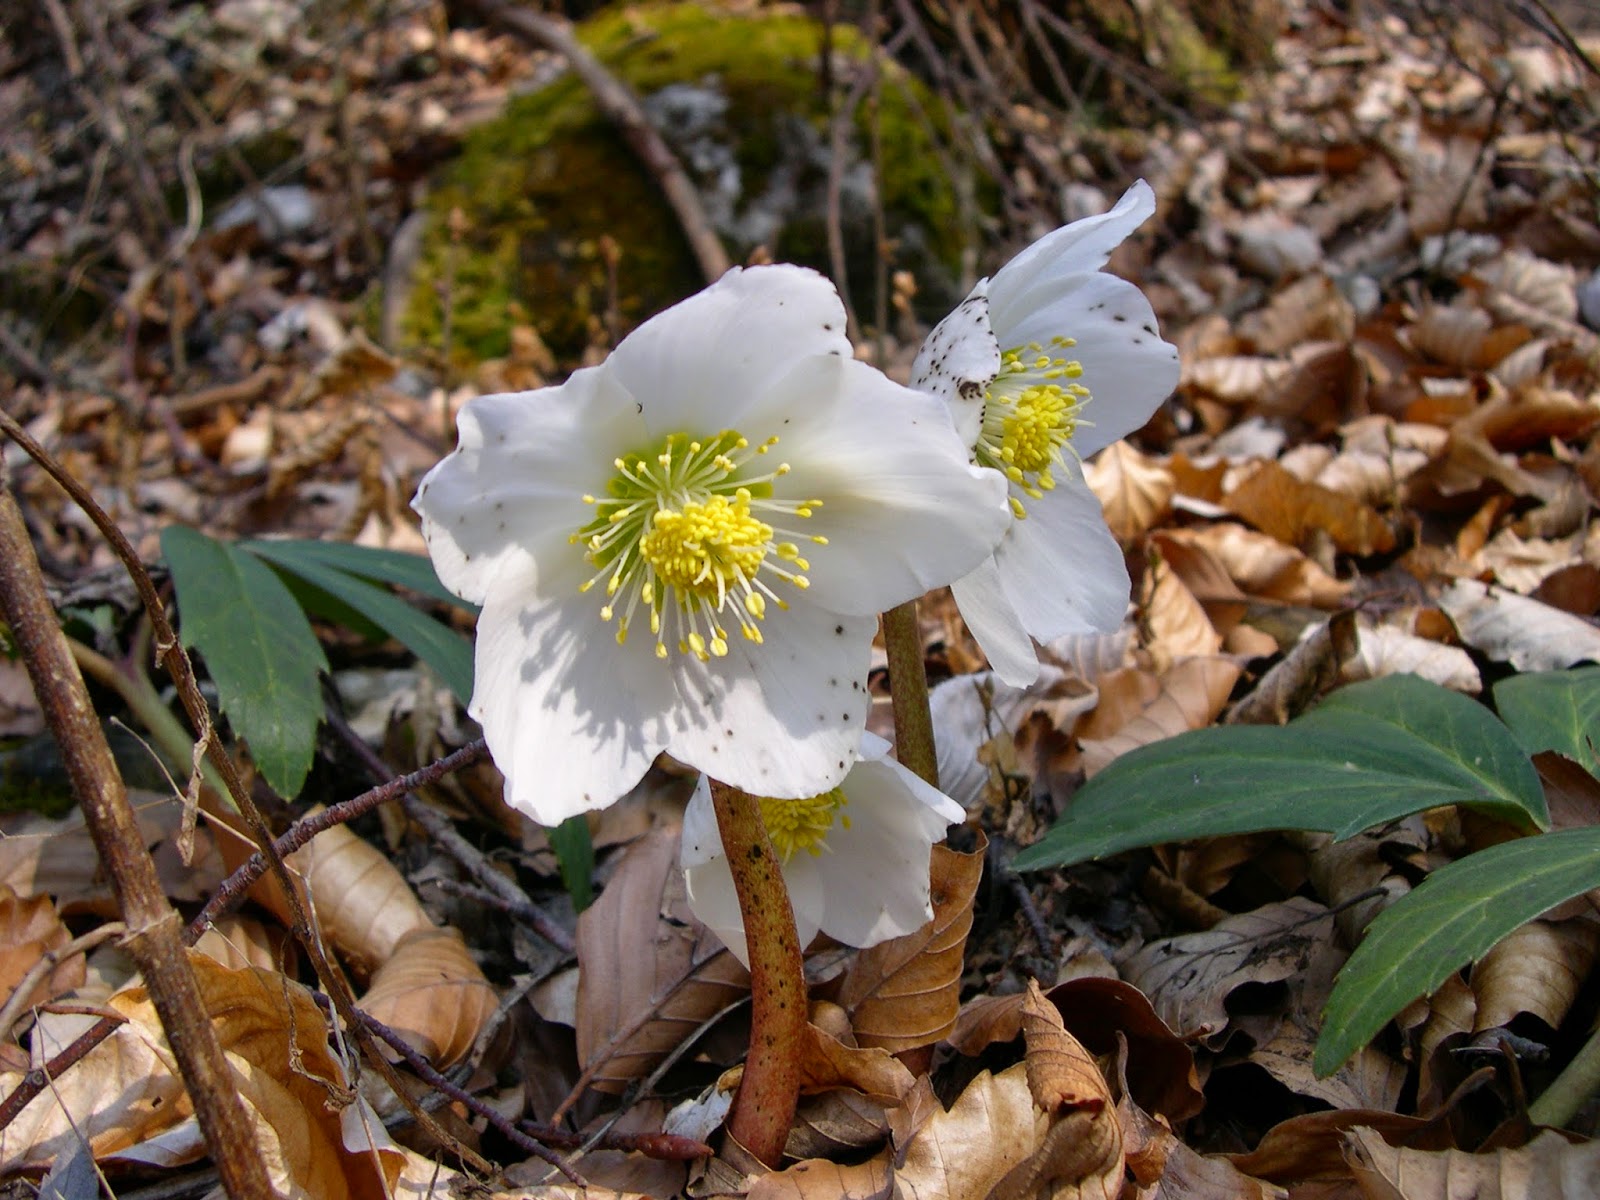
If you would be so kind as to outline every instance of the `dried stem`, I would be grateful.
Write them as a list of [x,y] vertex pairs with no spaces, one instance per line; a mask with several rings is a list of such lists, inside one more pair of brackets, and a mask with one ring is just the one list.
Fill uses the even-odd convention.
[[728,1133],[759,1160],[774,1169],[780,1162],[798,1101],[801,1053],[808,1011],[802,952],[783,875],[760,815],[756,798],[713,779],[710,787],[724,852],[732,873],[744,923],[752,990],[750,1049],[727,1122]]
[[250,1125],[184,947],[181,920],[169,904],[127,798],[125,787],[47,596],[38,562],[6,477],[0,475],[0,599],[44,713],[61,750],[80,805],[128,929],[126,944],[139,966],[226,1191],[233,1197],[268,1199],[273,1193]]
[[936,749],[916,601],[911,600],[882,614],[882,625],[888,666],[895,734],[895,754],[899,762],[934,787],[939,787]]
[[[318,833],[356,818],[419,787],[425,786],[484,757],[487,753],[486,743],[479,739],[409,775],[394,778],[351,799],[331,806],[297,821],[275,842],[276,851],[285,858],[310,842]],[[225,880],[190,925],[188,935],[191,941],[197,939],[217,918],[240,902],[250,887],[267,869],[266,857],[257,851]]]
[[369,1014],[362,1012],[360,1016],[365,1028],[397,1052],[425,1083],[483,1117],[497,1130],[520,1149],[553,1165],[570,1181],[581,1187],[587,1182],[571,1168],[560,1155],[522,1131],[493,1107],[478,1101],[472,1094],[456,1084],[437,1070],[397,1032]]
[[723,276],[731,264],[694,186],[673,152],[650,123],[636,95],[579,42],[565,22],[524,7],[513,7],[502,0],[474,0],[475,7],[494,23],[561,55],[593,96],[598,109],[614,123],[647,170],[653,175],[673,210],[708,283]]

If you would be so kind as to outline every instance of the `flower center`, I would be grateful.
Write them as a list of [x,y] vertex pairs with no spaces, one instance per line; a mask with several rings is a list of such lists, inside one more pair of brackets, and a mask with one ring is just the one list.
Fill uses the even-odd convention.
[[1075,345],[1074,338],[1052,337],[1050,351],[1036,343],[1003,351],[1000,370],[986,392],[982,429],[974,450],[977,463],[1002,471],[1014,488],[1010,503],[1016,519],[1026,517],[1025,505],[1017,493],[1036,500],[1056,485],[1051,467],[1064,461],[1062,455],[1082,421],[1081,410],[1090,397],[1089,389],[1077,382],[1084,370],[1079,362],[1059,354]]
[[834,826],[836,812],[840,826],[846,830],[851,826],[848,815],[837,812],[849,803],[840,788],[806,799],[758,799],[761,816],[776,853],[785,864],[799,849],[818,857],[827,848],[825,838]]
[[736,431],[726,430],[704,440],[673,433],[651,450],[618,458],[604,497],[584,496],[596,516],[568,539],[586,546],[586,558],[598,571],[579,588],[585,593],[604,579],[607,600],[600,610],[602,621],[617,620],[617,642],[624,644],[637,608],[645,606],[658,658],[667,658],[668,625],[680,651],[705,659],[728,654],[727,621],[735,621],[745,639],[758,643],[769,600],[781,610],[789,608],[772,583],[806,589],[809,563],[800,553],[798,540],[826,546],[826,537],[795,534],[782,526],[789,518],[810,518],[821,500],[785,501],[772,498],[772,481],[790,472],[787,462],[765,471],[755,465],[778,442],[776,436],[755,447]]

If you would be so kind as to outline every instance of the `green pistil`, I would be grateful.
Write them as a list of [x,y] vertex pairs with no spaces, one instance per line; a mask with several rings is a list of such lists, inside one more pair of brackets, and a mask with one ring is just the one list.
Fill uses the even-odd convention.
[[[1051,339],[1049,353],[1038,342],[1003,351],[1000,370],[986,392],[982,428],[974,451],[977,463],[1001,471],[1020,495],[1036,500],[1056,485],[1051,468],[1064,462],[1062,448],[1068,448],[1080,423],[1082,407],[1090,398],[1090,390],[1077,381],[1084,372],[1080,363],[1056,352],[1074,347],[1075,339],[1060,337]],[[1026,517],[1025,504],[1015,493],[1009,500],[1016,519]]]
[[[665,625],[671,622],[679,651],[703,660],[728,653],[728,633],[723,621],[730,612],[745,639],[758,643],[769,600],[781,610],[789,607],[768,580],[806,589],[809,566],[795,541],[777,539],[786,532],[779,523],[793,517],[809,518],[821,500],[792,502],[772,500],[772,481],[790,472],[786,462],[771,470],[749,469],[777,443],[776,436],[754,447],[736,431],[726,430],[703,440],[680,434],[669,435],[654,449],[617,458],[604,498],[585,495],[596,516],[571,536],[598,571],[579,588],[585,593],[603,580],[607,600],[599,611],[602,621],[617,620],[617,642],[625,644],[633,616],[641,604],[646,610],[657,657],[668,657]],[[825,537],[795,535],[816,545],[826,545]]]

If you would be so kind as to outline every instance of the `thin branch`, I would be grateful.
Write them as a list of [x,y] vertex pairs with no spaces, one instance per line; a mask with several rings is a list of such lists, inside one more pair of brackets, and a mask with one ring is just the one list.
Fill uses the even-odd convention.
[[[447,756],[403,777],[394,778],[349,800],[338,803],[295,822],[274,844],[278,854],[286,857],[303,847],[321,832],[354,819],[417,788],[428,785],[484,757],[487,753],[486,743],[480,738]],[[222,915],[241,901],[248,890],[267,870],[267,859],[258,851],[225,880],[189,926],[189,937],[192,942]]]

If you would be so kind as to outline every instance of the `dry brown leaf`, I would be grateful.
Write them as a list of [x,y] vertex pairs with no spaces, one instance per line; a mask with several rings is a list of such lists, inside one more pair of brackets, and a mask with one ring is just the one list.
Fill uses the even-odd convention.
[[1345,662],[1342,674],[1343,682],[1353,682],[1398,674],[1413,674],[1444,687],[1475,696],[1481,691],[1482,684],[1476,664],[1462,648],[1418,636],[1392,624],[1376,624],[1363,615],[1357,625],[1358,643],[1354,655]]
[[1216,1048],[1225,1042],[1231,1023],[1225,1000],[1234,989],[1247,983],[1281,983],[1309,966],[1315,939],[1331,940],[1332,916],[1325,907],[1300,896],[1229,918],[1210,931],[1153,941],[1122,966],[1124,978],[1145,993],[1167,1025],[1183,1036],[1199,1039]]
[[1320,695],[1336,682],[1343,666],[1356,649],[1356,614],[1348,609],[1311,630],[1286,656],[1263,676],[1255,688],[1227,713],[1226,724],[1284,724],[1305,710]]
[[657,1064],[693,1030],[748,991],[749,973],[689,912],[677,863],[679,830],[662,826],[629,847],[599,899],[580,916],[577,928],[579,975],[576,1034],[578,1057],[598,1091],[617,1093]]
[[[1415,322],[1406,329],[1404,335],[1417,352],[1444,366],[1481,371],[1492,366],[1504,355],[1494,356],[1493,351],[1499,347],[1493,333],[1493,321],[1488,313],[1477,307],[1435,306],[1428,307]],[[1507,346],[1505,352],[1515,347]]]
[[1545,1131],[1523,1148],[1474,1154],[1459,1150],[1416,1150],[1391,1147],[1375,1129],[1358,1126],[1347,1135],[1346,1144],[1356,1178],[1368,1200],[1587,1200],[1600,1194],[1600,1140],[1574,1144],[1554,1131]]
[[[1191,1050],[1158,1016],[1143,992],[1118,978],[1080,977],[1055,985],[1046,995],[1061,1015],[1062,1023],[1093,1054],[1103,1057],[1118,1053],[1119,1043],[1126,1046],[1126,1083],[1131,1092],[1147,1110],[1178,1123],[1199,1112],[1204,1103]],[[1022,993],[980,996],[966,1003],[948,1041],[957,1052],[973,1057],[997,1042],[1010,1042],[1022,1034]]]
[[1417,1002],[1426,1005],[1426,1018],[1417,1037],[1416,1059],[1419,1066],[1418,1111],[1437,1111],[1445,1102],[1450,1087],[1440,1079],[1458,1074],[1445,1060],[1451,1049],[1469,1040],[1476,1022],[1476,996],[1459,974],[1451,974],[1432,996]]
[[1282,354],[1307,343],[1322,340],[1348,340],[1355,331],[1355,317],[1351,306],[1334,281],[1318,271],[1276,291],[1265,306],[1250,313],[1239,321],[1239,334],[1252,342],[1257,350],[1266,354]]
[[1110,1090],[1094,1059],[1066,1029],[1059,1011],[1043,995],[1036,980],[1030,979],[1019,1008],[1019,1017],[1026,1048],[1025,1062],[1030,1090],[1038,1107],[1052,1115],[1071,1108],[1109,1113],[1114,1105]]
[[[73,1153],[83,1139],[98,1160],[139,1143],[176,1125],[193,1113],[188,1098],[175,1072],[155,1012],[130,1004],[125,993],[113,997],[107,1008],[128,1019],[74,1068],[53,1081],[50,1088],[30,1102],[16,1119],[0,1131],[0,1173],[8,1176],[21,1168],[46,1168],[57,1156]],[[32,1059],[40,1067],[93,1023],[93,1018],[44,1014],[34,1028]],[[18,1074],[0,1072],[0,1086],[8,1095],[21,1080]],[[204,1152],[197,1144],[194,1157]]]
[[1051,1125],[1050,1118],[1036,1108],[1027,1084],[1025,1065],[1020,1063],[996,1076],[984,1071],[967,1086],[950,1110],[932,1115],[904,1149],[904,1163],[894,1174],[899,1194],[909,1200],[952,1200],[956,1197],[1003,1199],[995,1188],[1009,1172],[1036,1151]]
[[1275,358],[1238,355],[1183,362],[1181,384],[1231,404],[1244,404],[1258,400],[1270,386],[1292,369],[1288,363]]
[[[310,914],[323,936],[363,978],[391,956],[400,939],[415,929],[432,928],[432,923],[397,867],[379,850],[340,823],[318,834],[310,843],[284,860],[310,894]],[[222,856],[231,868],[239,866],[255,851],[254,843],[225,823],[238,820],[214,815]],[[249,895],[287,925],[290,920],[289,908],[271,872],[254,885]]]
[[[884,1145],[889,1136],[890,1128],[883,1103],[848,1088],[837,1088],[818,1095],[802,1097],[784,1147],[784,1157],[796,1162],[811,1159],[853,1158]],[[902,1066],[907,1078],[907,1092],[913,1086],[909,1071]]]
[[281,929],[271,930],[256,918],[235,914],[224,914],[211,924],[196,942],[194,948],[225,966],[232,968],[257,967],[270,970],[282,970],[285,936]]
[[874,1047],[862,1048],[848,1045],[813,1024],[808,1024],[799,1068],[802,1092],[817,1092],[838,1088],[851,1088],[881,1106],[893,1106],[904,1102],[914,1083],[914,1077],[908,1068],[886,1050]]
[[1474,1033],[1505,1026],[1522,1012],[1537,1016],[1554,1030],[1563,1023],[1593,967],[1600,944],[1600,927],[1587,920],[1580,919],[1557,922],[1538,920],[1523,925],[1495,944],[1471,969],[1470,985],[1477,998]]
[[1509,662],[1520,672],[1559,670],[1583,661],[1600,660],[1600,630],[1587,621],[1491,584],[1459,579],[1439,595],[1439,605],[1451,619],[1464,642],[1495,660]]
[[1189,730],[1203,728],[1213,723],[1225,704],[1240,673],[1240,667],[1229,659],[1200,657],[1181,660],[1159,678],[1160,691],[1139,714],[1107,737],[1080,739],[1084,769],[1091,776],[1127,751]]
[[[0,884],[0,1007],[10,1007],[18,1016],[31,1006],[47,1002],[79,986],[85,978],[85,957],[80,953],[58,962],[30,984],[26,996],[13,995],[24,979],[45,957],[62,950],[73,939],[48,896],[37,896],[22,900],[8,885]],[[0,1029],[0,1040],[7,1036],[8,1030]]]
[[[30,813],[0,814],[0,883],[9,885],[18,896],[52,895],[63,913],[95,912],[115,917],[119,913],[80,808],[57,820]],[[142,839],[154,858],[164,890],[170,899],[193,902],[207,900],[221,882],[226,868],[209,830],[197,830],[193,862],[185,865],[176,849],[183,807],[173,796],[129,788],[129,799],[135,810]]]
[[[256,1135],[256,1143],[278,1194],[308,1200],[331,1196],[373,1200],[386,1196],[399,1175],[403,1159],[390,1147],[378,1116],[360,1101],[327,1043],[327,1021],[305,988],[272,971],[225,968],[204,955],[191,952],[190,961]],[[0,1135],[0,1162],[5,1170],[24,1163],[41,1163],[78,1145],[73,1126],[85,1133],[98,1160],[164,1133],[161,1144],[141,1150],[142,1159],[170,1165],[200,1158],[206,1152],[146,989],[135,985],[112,997],[107,1006],[127,1019],[116,1033],[26,1108],[21,1118]],[[40,1052],[53,1053],[59,1046],[46,1043]]]
[[987,840],[966,855],[936,844],[931,853],[931,898],[935,916],[921,929],[859,952],[842,979],[837,1002],[850,1012],[857,1039],[863,1045],[897,1053],[933,1044],[951,1031],[960,1007],[959,993],[966,939],[972,925],[974,896],[981,877]]
[[1202,529],[1163,530],[1163,537],[1200,546],[1220,562],[1239,587],[1249,595],[1284,603],[1329,608],[1342,603],[1349,590],[1349,585],[1334,579],[1298,550],[1270,536],[1231,522],[1225,522]]
[[1314,531],[1326,534],[1341,551],[1362,556],[1386,552],[1395,546],[1395,534],[1377,511],[1357,500],[1322,487],[1300,481],[1274,462],[1263,463],[1223,499],[1223,506],[1261,531],[1299,548]]
[[1124,1094],[1117,1110],[1123,1133],[1129,1171],[1134,1183],[1121,1193],[1123,1200],[1285,1200],[1289,1193],[1271,1183],[1248,1176],[1225,1158],[1204,1156],[1191,1149],[1164,1124],[1156,1121]]
[[408,932],[373,974],[368,991],[359,999],[363,1010],[401,1034],[405,1040],[441,1069],[451,1067],[465,1058],[497,1006],[497,996],[456,931],[429,926]]
[[1159,554],[1161,564],[1168,566],[1202,607],[1212,627],[1224,636],[1231,632],[1248,609],[1248,600],[1216,556],[1192,539],[1174,538],[1164,531],[1151,535],[1149,546]]
[[865,1162],[846,1166],[824,1158],[815,1158],[798,1162],[780,1171],[764,1175],[752,1183],[746,1195],[749,1200],[881,1200],[891,1194],[894,1178],[893,1166],[887,1151]]
[[1347,341],[1313,348],[1311,353],[1297,355],[1294,370],[1274,383],[1262,398],[1256,410],[1258,414],[1285,420],[1292,420],[1317,431],[1326,431],[1367,412],[1368,373],[1365,362]]
[[1185,657],[1213,655],[1220,650],[1222,637],[1203,606],[1172,567],[1160,559],[1153,559],[1145,576],[1138,601],[1140,626],[1145,644],[1160,665]]
[[1313,1112],[1290,1117],[1269,1129],[1252,1152],[1227,1156],[1235,1166],[1250,1176],[1295,1186],[1315,1182],[1348,1182],[1352,1174],[1343,1143],[1347,1132],[1361,1125],[1403,1136],[1414,1137],[1429,1124],[1423,1118],[1373,1110],[1354,1109]]
[[1168,514],[1175,484],[1171,471],[1163,464],[1140,453],[1125,441],[1118,441],[1084,465],[1085,480],[1100,502],[1108,526],[1119,541],[1127,543],[1151,528]]

